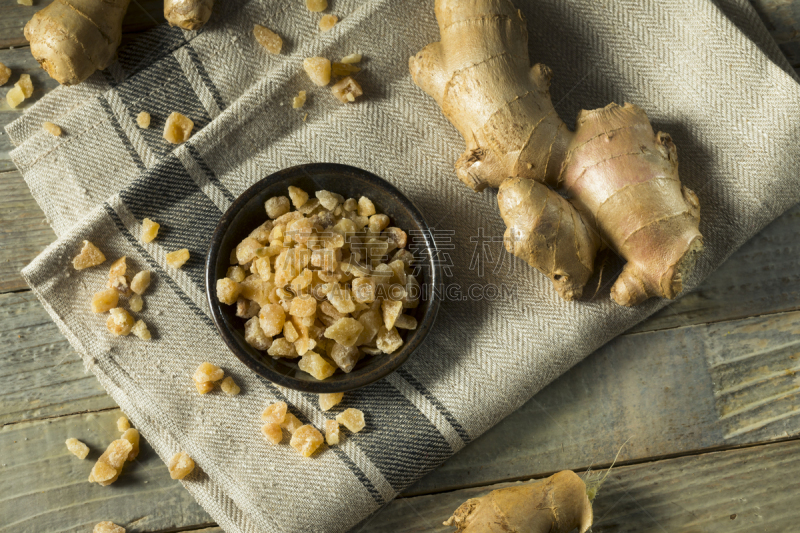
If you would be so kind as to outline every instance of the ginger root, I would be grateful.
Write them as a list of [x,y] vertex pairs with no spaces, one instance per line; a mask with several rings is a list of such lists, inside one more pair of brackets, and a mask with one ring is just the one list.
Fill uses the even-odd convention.
[[72,85],[82,82],[97,70],[106,69],[114,59],[121,40],[122,21],[131,0],[54,0],[50,5],[35,14],[25,26],[24,35],[30,43],[32,55],[53,79],[64,85]]
[[164,0],[164,16],[171,26],[176,26],[188,30],[197,30],[207,23],[211,15],[213,7],[214,0]]
[[563,299],[580,299],[585,285],[593,273],[596,252],[607,246],[628,262],[610,292],[617,304],[631,306],[654,296],[673,298],[683,289],[682,280],[692,270],[696,256],[702,249],[698,196],[680,183],[676,148],[668,134],[654,132],[644,111],[632,104],[611,104],[604,108],[579,113],[575,132],[570,131],[554,110],[549,91],[552,70],[539,63],[530,68],[525,19],[508,0],[477,0],[473,2],[437,0],[435,9],[442,41],[430,44],[408,61],[414,82],[436,100],[445,115],[464,137],[467,148],[456,163],[456,175],[476,192],[488,186],[499,187],[498,204],[507,228],[504,236],[505,248],[548,276]]
[[444,525],[458,527],[457,532],[470,533],[500,533],[515,532],[538,533],[569,533],[576,527],[580,533],[584,533],[591,527],[593,520],[593,511],[584,483],[578,475],[571,471],[562,471],[546,479],[495,490],[482,497],[470,499],[456,509]]

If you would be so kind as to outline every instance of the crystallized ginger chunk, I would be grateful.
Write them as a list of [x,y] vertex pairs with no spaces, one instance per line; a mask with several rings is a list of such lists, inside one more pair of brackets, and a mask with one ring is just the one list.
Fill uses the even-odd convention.
[[123,432],[130,428],[130,423],[126,416],[121,416],[117,421],[116,423],[118,431]]
[[110,288],[112,289],[107,289],[94,294],[91,303],[91,308],[93,313],[104,313],[118,306],[119,293],[116,289]]
[[241,288],[240,284],[228,278],[222,278],[217,280],[216,288],[217,298],[221,303],[231,305],[235,304],[241,292]]
[[349,408],[336,416],[336,421],[340,424],[345,426],[349,430],[354,433],[360,432],[365,426],[365,421],[363,412],[354,408]]
[[317,301],[312,295],[304,295],[293,299],[290,304],[289,315],[297,317],[308,317],[316,315]]
[[326,443],[330,446],[339,444],[340,438],[340,430],[338,421],[333,420],[325,420],[325,435]]
[[289,186],[288,189],[289,198],[291,199],[292,203],[296,209],[301,207],[307,202],[309,198],[309,194],[301,189],[293,186]]
[[299,428],[303,425],[302,423],[296,416],[289,412],[287,412],[284,420],[280,427],[287,429],[292,435]]
[[350,54],[346,56],[340,60],[340,63],[348,64],[352,64],[361,62],[362,58],[362,54],[354,53],[355,54]]
[[275,402],[266,407],[261,416],[263,421],[279,424],[283,423],[287,414],[287,404],[282,401]]
[[271,30],[263,26],[255,24],[253,31],[254,35],[259,44],[272,54],[279,54],[281,51],[283,42],[281,37]]
[[335,371],[337,369],[321,356],[315,352],[311,351],[307,351],[302,357],[298,364],[300,369],[310,374],[316,379],[323,380],[331,376]]
[[10,78],[12,73],[11,69],[2,63],[0,63],[0,86],[4,85]]
[[125,528],[117,525],[112,522],[108,521],[104,521],[95,525],[93,529],[93,533],[124,533],[126,532]]
[[272,337],[263,333],[258,316],[254,316],[245,323],[245,341],[254,348],[261,351],[270,349],[273,343]]
[[231,376],[229,376],[224,378],[220,384],[220,387],[224,393],[230,396],[238,395],[241,391],[240,387],[236,384]]
[[118,439],[111,442],[103,454],[99,457],[88,478],[89,482],[96,482],[102,486],[106,486],[114,482],[119,476],[126,460],[133,448],[132,444],[127,439]]
[[[146,341],[151,340],[152,336],[145,322],[140,319],[134,325],[131,330],[134,335],[139,338]],[[141,297],[138,298],[141,300]]]
[[339,320],[323,332],[326,338],[332,339],[341,344],[348,347],[354,346],[360,335],[364,327],[359,321],[349,317],[346,317]]
[[219,367],[209,362],[203,362],[197,369],[192,378],[197,382],[201,383],[206,382],[215,382],[221,380],[224,376],[224,371]]
[[134,318],[124,309],[120,307],[117,307],[110,310],[110,315],[106,321],[107,328],[114,336],[126,336],[130,334],[135,322]]
[[265,209],[269,218],[274,220],[290,211],[290,203],[289,198],[282,196],[269,198],[265,203]]
[[282,441],[283,433],[280,424],[272,422],[269,422],[262,426],[261,430],[263,434],[267,441],[274,445],[278,444]]
[[171,252],[166,254],[166,261],[167,265],[173,268],[179,269],[189,260],[190,256],[189,250],[184,248],[176,251]]
[[89,452],[90,451],[88,446],[82,442],[74,438],[70,438],[65,441],[65,443],[69,451],[81,460],[85,459]]
[[19,106],[25,99],[23,91],[18,85],[16,85],[6,93],[6,97],[7,103],[9,107],[13,109]]
[[340,393],[335,393],[319,394],[319,404],[322,411],[327,411],[342,401],[344,393],[338,392]]
[[132,291],[138,295],[142,295],[146,290],[149,286],[151,282],[151,271],[139,271],[133,278],[130,283],[130,287]]
[[134,428],[129,428],[123,432],[120,438],[126,440],[131,443],[132,448],[126,459],[126,460],[130,462],[134,460],[138,455],[139,451],[140,435],[138,431]]
[[151,120],[151,116],[147,111],[143,111],[138,114],[136,119],[138,127],[142,129],[146,129],[149,128]]
[[327,0],[305,0],[306,6],[309,11],[314,12],[320,12],[325,10],[328,6]]
[[391,331],[397,319],[403,311],[403,306],[402,301],[384,300],[381,305],[383,322],[386,329]]
[[398,332],[394,327],[389,330],[382,326],[378,332],[377,337],[377,347],[386,354],[390,354],[394,352],[403,345],[403,341]]
[[285,320],[285,310],[278,304],[270,304],[262,306],[259,312],[259,319],[262,330],[268,336],[273,337],[281,333]]
[[306,91],[302,90],[298,92],[298,95],[293,98],[292,103],[292,108],[295,109],[301,108],[305,105],[307,96],[306,95]]
[[274,357],[295,358],[299,355],[294,344],[289,342],[288,340],[282,337],[274,339],[274,340],[267,351],[268,355]]
[[336,83],[331,87],[331,91],[338,100],[343,103],[349,103],[354,102],[357,97],[363,95],[363,90],[359,83],[355,79],[349,76],[344,78]]
[[156,237],[160,228],[160,224],[155,222],[148,218],[144,218],[142,224],[142,229],[141,238],[143,243],[148,243],[153,241]]
[[168,466],[171,479],[183,479],[192,472],[195,467],[194,461],[184,452],[180,452],[174,455],[170,460]]
[[173,144],[180,144],[187,141],[191,134],[194,124],[189,118],[177,112],[172,112],[167,119],[164,129],[163,136],[167,141]]
[[134,294],[130,296],[128,301],[129,309],[134,312],[140,312],[143,307],[143,301],[142,297],[138,294]]
[[310,457],[324,441],[323,436],[317,429],[310,425],[303,425],[292,434],[290,445],[305,457]]
[[338,16],[328,14],[322,17],[319,22],[319,27],[324,33],[332,29],[338,21]]
[[197,390],[199,394],[203,395],[208,393],[212,391],[215,386],[213,382],[199,382],[195,381],[195,385]]
[[54,136],[59,137],[62,135],[62,129],[54,123],[50,122],[44,122],[42,125],[44,130],[45,130]]
[[321,57],[314,57],[310,58],[305,58],[303,65],[304,69],[313,83],[318,86],[325,86],[330,83],[331,75],[331,63],[328,59]]
[[33,94],[33,85],[29,74],[21,74],[19,80],[14,84],[21,89],[25,98],[30,98]]
[[80,254],[73,259],[73,266],[75,270],[80,270],[98,265],[104,262],[106,259],[104,255],[95,245],[85,239]]

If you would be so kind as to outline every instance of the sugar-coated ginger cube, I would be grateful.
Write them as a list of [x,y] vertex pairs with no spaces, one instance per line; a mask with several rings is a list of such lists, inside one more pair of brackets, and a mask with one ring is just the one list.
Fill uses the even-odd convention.
[[109,521],[104,521],[95,525],[93,529],[93,533],[125,533],[126,529]]
[[167,118],[164,129],[163,136],[167,141],[173,144],[180,144],[187,141],[191,134],[194,124],[192,120],[185,116],[177,112],[172,112]]
[[354,408],[349,408],[336,416],[336,421],[340,424],[345,426],[349,430],[354,433],[360,432],[365,426],[365,421],[363,412]]
[[124,309],[120,307],[117,307],[110,310],[110,315],[106,321],[107,328],[114,336],[125,336],[129,335],[135,323],[134,318]]
[[280,427],[287,429],[292,435],[299,428],[303,425],[302,423],[296,416],[289,412],[287,412],[284,420]]
[[94,294],[91,303],[91,309],[93,313],[104,313],[118,306],[119,292],[115,289],[106,289]]
[[224,372],[220,367],[209,362],[204,362],[199,365],[194,374],[193,377],[196,382],[215,382],[221,380],[224,376]]
[[329,354],[336,365],[336,366],[346,373],[351,372],[360,359],[362,355],[361,351],[355,346],[348,347],[342,345],[335,341]]
[[305,105],[307,96],[305,91],[302,90],[298,92],[298,95],[293,98],[292,103],[292,108],[295,109],[301,108]]
[[347,64],[351,64],[360,63],[362,59],[362,54],[358,53],[354,53],[346,56],[339,61],[342,63]]
[[237,260],[240,265],[244,265],[252,261],[258,257],[258,251],[264,246],[256,239],[251,237],[247,237],[236,246],[236,254]]
[[238,395],[241,391],[240,387],[236,384],[231,376],[226,376],[220,384],[220,387],[224,393],[230,396]]
[[324,32],[326,32],[333,28],[338,21],[338,16],[328,14],[322,17],[319,22],[319,28]]
[[288,411],[288,407],[286,403],[282,401],[278,401],[271,404],[266,407],[261,416],[263,421],[279,424],[283,423],[286,417]]
[[270,197],[265,203],[265,209],[269,218],[274,220],[290,211],[290,201],[286,196]]
[[248,300],[241,297],[237,299],[236,306],[236,316],[241,318],[248,319],[252,318],[257,316],[260,310],[260,306],[257,302]]
[[394,352],[403,345],[403,341],[395,327],[388,330],[382,325],[379,331],[378,330],[376,346],[385,353],[390,354]]
[[349,289],[339,286],[328,293],[326,297],[331,304],[341,313],[345,314],[352,313],[355,309],[355,302]]
[[168,466],[171,479],[183,479],[193,471],[195,467],[195,463],[189,455],[184,452],[179,452],[170,459]]
[[298,317],[309,317],[315,315],[317,307],[317,300],[311,295],[306,294],[292,299],[290,306],[289,314]]
[[331,87],[331,91],[338,100],[343,103],[349,103],[354,102],[357,97],[363,95],[363,90],[360,84],[352,77],[350,76],[344,78],[336,83]]
[[8,106],[13,109],[19,106],[25,99],[24,94],[22,88],[16,85],[6,93],[6,98]]
[[174,268],[179,269],[189,260],[190,256],[189,250],[184,248],[176,251],[171,252],[166,254],[166,262],[168,266]]
[[332,339],[344,346],[350,347],[355,345],[364,327],[359,321],[349,317],[344,317],[325,330],[324,335],[327,338]]
[[195,381],[195,385],[197,390],[199,394],[203,395],[208,393],[212,391],[215,387],[214,382],[199,382]]
[[129,428],[124,431],[120,438],[126,440],[131,443],[132,448],[126,459],[128,462],[133,461],[137,457],[139,452],[140,436],[139,432],[134,428]]
[[133,292],[139,295],[143,294],[149,286],[151,282],[151,272],[145,270],[137,273],[133,278],[130,283],[130,287]]
[[271,30],[263,26],[255,24],[253,32],[255,37],[259,44],[272,54],[278,54],[281,52],[283,41],[281,37]]
[[259,318],[262,330],[268,336],[273,337],[281,333],[285,320],[285,313],[283,308],[278,304],[269,304],[262,306],[259,312]]
[[220,302],[224,304],[231,305],[235,304],[240,294],[242,289],[239,283],[228,278],[222,278],[217,280],[216,287],[217,297]]
[[142,129],[145,129],[149,128],[151,120],[151,116],[147,111],[142,111],[137,115],[137,119],[136,119],[138,127]]
[[288,189],[289,198],[291,199],[292,203],[297,210],[304,205],[309,199],[309,194],[303,190],[297,187],[289,186]]
[[92,243],[87,240],[83,240],[83,246],[79,254],[73,258],[73,266],[75,270],[80,270],[98,265],[104,262],[106,259],[103,253]]
[[123,432],[130,428],[130,423],[126,416],[122,416],[120,417],[119,417],[116,423],[118,431]]
[[44,130],[56,137],[60,137],[62,134],[62,129],[57,125],[51,122],[44,122],[42,125]]
[[96,482],[102,486],[106,486],[114,482],[119,476],[126,460],[133,448],[132,444],[127,439],[118,439],[111,442],[103,454],[99,457],[92,470],[88,479],[91,482]]
[[305,457],[310,457],[324,441],[322,434],[317,429],[310,425],[303,425],[292,434],[290,445]]
[[268,355],[273,357],[294,358],[299,357],[295,345],[282,337],[274,339],[274,340],[267,351]]
[[372,309],[362,313],[357,320],[362,324],[363,329],[356,343],[357,346],[370,343],[377,335],[379,330],[383,325],[382,315],[379,309]]
[[245,270],[241,266],[235,265],[237,266],[232,266],[228,268],[227,272],[225,277],[229,278],[239,283],[243,282],[247,276]]
[[375,233],[379,233],[383,231],[388,225],[390,221],[388,216],[383,214],[376,214],[369,217],[369,230]]
[[412,330],[416,329],[417,325],[417,320],[412,316],[404,314],[398,316],[394,324],[394,327],[400,329]]
[[312,12],[321,12],[328,8],[328,4],[327,0],[305,0],[307,9]]
[[144,218],[142,224],[142,231],[141,236],[142,242],[147,243],[152,242],[157,236],[158,232],[160,228],[160,224],[148,218]]
[[312,82],[318,86],[325,86],[329,84],[331,77],[331,63],[328,59],[321,57],[314,57],[310,58],[306,58],[303,63],[304,69]]
[[283,433],[280,424],[271,422],[268,422],[262,426],[261,430],[263,434],[267,441],[274,445],[278,444],[282,441],[283,437]]
[[82,442],[74,438],[70,438],[65,441],[65,443],[69,451],[81,460],[85,459],[89,452],[90,451],[88,446]]
[[386,329],[389,330],[393,328],[396,320],[402,314],[403,308],[402,301],[384,300],[381,305],[383,322]]
[[338,392],[340,393],[333,393],[319,394],[319,404],[322,411],[327,411],[342,401],[344,393]]
[[302,357],[298,364],[300,369],[310,374],[316,379],[323,380],[331,376],[335,372],[336,367],[332,365],[325,359],[317,353],[312,351],[307,351]]
[[325,437],[326,443],[330,446],[339,444],[340,440],[340,431],[339,424],[337,421],[329,419],[325,421]]
[[133,293],[129,298],[128,304],[130,311],[136,312],[140,312],[143,307],[143,301],[142,297],[138,294]]
[[249,345],[258,350],[268,350],[273,343],[272,338],[264,333],[261,327],[259,318],[256,315],[245,322],[245,340]]
[[370,277],[360,277],[352,280],[351,284],[353,299],[356,303],[372,303],[376,297],[376,282]]
[[21,74],[19,80],[14,85],[18,87],[22,90],[24,98],[32,98],[34,88],[29,74]]
[[332,212],[340,203],[344,202],[344,198],[340,195],[326,190],[320,190],[315,192],[315,197],[319,200],[321,205],[326,209]]
[[2,63],[0,63],[0,86],[4,85],[10,78],[12,73],[11,69]]
[[308,337],[303,337],[301,336],[298,340],[294,342],[294,345],[298,355],[302,356],[311,351],[316,345],[316,340]]

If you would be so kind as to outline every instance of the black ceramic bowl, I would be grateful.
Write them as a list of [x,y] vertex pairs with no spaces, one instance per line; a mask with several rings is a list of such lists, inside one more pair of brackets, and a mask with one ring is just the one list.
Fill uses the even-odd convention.
[[[206,292],[214,321],[225,343],[238,358],[257,374],[279,385],[306,392],[321,393],[341,392],[365,386],[386,376],[401,366],[420,345],[432,326],[439,306],[438,296],[441,292],[432,289],[441,283],[441,273],[435,261],[434,242],[430,231],[421,213],[398,189],[372,173],[347,165],[324,163],[315,163],[288,168],[275,173],[256,183],[236,199],[221,219],[212,237],[206,263]],[[392,225],[407,231],[409,239],[408,247],[415,255],[414,266],[419,273],[418,279],[423,290],[418,308],[404,311],[414,316],[418,323],[417,329],[402,332],[404,345],[395,353],[364,357],[350,373],[337,372],[326,380],[320,381],[298,369],[297,359],[276,359],[249,346],[244,339],[244,320],[235,316],[235,306],[221,304],[216,298],[216,281],[226,275],[231,251],[254,229],[268,219],[263,204],[273,196],[287,196],[289,186],[297,186],[312,195],[316,190],[326,190],[340,194],[345,198],[369,197],[375,205],[377,212],[389,215]]]

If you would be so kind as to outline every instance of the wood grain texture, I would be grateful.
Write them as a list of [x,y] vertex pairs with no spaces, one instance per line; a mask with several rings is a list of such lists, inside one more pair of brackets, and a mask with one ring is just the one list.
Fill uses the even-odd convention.
[[55,234],[47,222],[43,213],[32,197],[27,186],[18,172],[0,173],[0,293],[28,288],[19,271],[26,265],[48,245],[55,240]]
[[[796,502],[800,484],[800,441],[786,442],[613,468],[594,501],[595,522],[592,532],[635,533],[680,531],[686,533],[780,532],[796,531],[800,516],[800,507]],[[515,485],[510,483],[396,500],[379,512],[358,531],[362,533],[375,533],[389,531],[397,533],[428,532],[452,533],[455,529],[441,525],[459,505],[470,498],[479,497],[495,489]]]
[[[27,45],[27,41],[24,36],[23,30],[25,25],[35,13],[50,4],[50,0],[33,0],[33,7],[18,5],[17,0],[0,0],[0,48],[23,46]],[[123,33],[140,32],[155,26],[165,21],[163,14],[163,0],[132,0],[123,22]]]
[[[8,425],[0,428],[0,448],[3,452],[0,466],[0,533],[89,532],[98,521],[110,520],[134,532],[146,532],[185,527],[200,524],[214,524],[212,520],[178,481],[170,479],[167,467],[144,441],[138,458],[126,466],[118,481],[106,487],[88,483],[87,478],[94,462],[110,442],[119,437],[115,422],[122,412],[115,409],[109,411]],[[67,451],[64,440],[75,437],[85,443],[92,449],[86,460],[80,460]]]
[[79,412],[111,408],[117,406],[92,374],[85,371],[80,357],[71,347],[33,294],[28,292],[0,294],[0,391],[0,425],[36,418],[51,417]]

